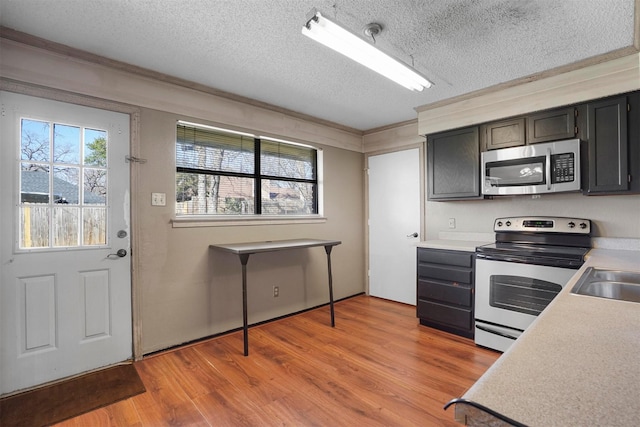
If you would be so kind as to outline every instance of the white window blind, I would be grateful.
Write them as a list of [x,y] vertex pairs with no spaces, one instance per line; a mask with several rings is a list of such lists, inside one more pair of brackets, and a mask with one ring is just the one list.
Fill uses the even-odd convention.
[[178,123],[176,135],[176,215],[309,215],[318,213],[317,174],[317,150],[307,146],[258,138],[233,132]]

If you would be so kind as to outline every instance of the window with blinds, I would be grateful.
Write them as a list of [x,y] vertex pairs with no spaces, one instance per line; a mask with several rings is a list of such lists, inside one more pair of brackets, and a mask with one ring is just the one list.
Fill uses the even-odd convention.
[[257,137],[247,134],[178,122],[176,136],[176,212],[177,216],[204,215],[309,215],[318,214],[317,150],[312,147]]

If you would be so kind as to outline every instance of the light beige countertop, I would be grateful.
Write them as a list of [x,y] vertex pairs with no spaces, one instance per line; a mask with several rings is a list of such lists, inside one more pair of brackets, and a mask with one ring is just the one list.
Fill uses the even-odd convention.
[[437,239],[428,239],[417,243],[417,247],[436,249],[453,250],[471,252],[475,252],[475,247],[490,244],[495,242],[495,233],[470,232],[440,231],[437,235]]
[[[589,253],[585,264],[529,328],[463,396],[527,426],[627,426],[640,424],[640,303],[628,302],[571,294],[571,290],[585,269],[592,267],[640,272],[640,251],[628,250],[592,249]],[[466,415],[472,417],[478,413],[465,404],[457,404],[455,410],[456,419],[463,423]]]
[[430,240],[422,241],[417,244],[417,247],[436,249],[454,250],[470,252],[475,252],[475,247],[487,244],[494,242],[488,241],[475,241],[459,240],[439,239],[436,240]]

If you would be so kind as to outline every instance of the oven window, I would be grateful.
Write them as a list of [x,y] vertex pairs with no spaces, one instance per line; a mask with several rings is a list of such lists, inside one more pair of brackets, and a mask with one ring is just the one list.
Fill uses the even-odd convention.
[[493,187],[528,185],[537,185],[545,183],[545,173],[544,175],[546,157],[541,156],[539,157],[529,158],[506,161],[491,162],[486,164],[486,176]]
[[490,278],[490,306],[503,309],[538,316],[561,290],[562,286],[554,283],[537,279],[519,276],[507,275],[492,275]]

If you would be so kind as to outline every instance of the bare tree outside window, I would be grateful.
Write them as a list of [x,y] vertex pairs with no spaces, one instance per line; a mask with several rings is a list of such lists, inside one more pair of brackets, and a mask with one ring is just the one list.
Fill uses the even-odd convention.
[[[309,147],[262,139],[231,131],[227,132],[216,128],[177,124],[176,156],[176,215],[237,215],[254,214],[287,215],[296,214],[305,215],[317,213],[317,202],[316,151]],[[261,165],[260,170],[256,170],[257,163]]]
[[[53,247],[106,244],[107,152],[107,132],[71,125],[24,118],[21,122],[20,145],[20,216],[21,220],[20,235],[20,248]],[[102,206],[98,209],[87,209],[86,205]]]

